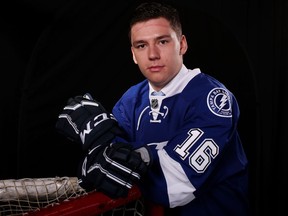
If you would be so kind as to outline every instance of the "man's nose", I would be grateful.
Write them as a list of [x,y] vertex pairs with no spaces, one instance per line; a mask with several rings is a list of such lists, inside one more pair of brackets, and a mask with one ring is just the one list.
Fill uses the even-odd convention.
[[160,58],[160,54],[159,49],[157,46],[153,45],[154,46],[149,46],[148,56],[150,60],[160,59],[158,58]]

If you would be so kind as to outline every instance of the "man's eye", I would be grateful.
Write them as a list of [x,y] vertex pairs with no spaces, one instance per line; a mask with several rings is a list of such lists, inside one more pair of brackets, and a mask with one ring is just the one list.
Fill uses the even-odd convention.
[[136,46],[136,48],[141,49],[143,49],[145,46],[145,44],[140,44]]
[[160,40],[159,43],[161,44],[165,44],[169,42],[166,40]]

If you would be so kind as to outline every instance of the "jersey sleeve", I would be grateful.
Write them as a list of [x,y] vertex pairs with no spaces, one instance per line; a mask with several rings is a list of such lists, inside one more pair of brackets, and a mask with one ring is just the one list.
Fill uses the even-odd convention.
[[175,134],[162,149],[157,150],[159,161],[167,187],[168,205],[171,207],[181,206],[186,204],[202,193],[233,174],[244,169],[246,165],[245,155],[242,153],[241,144],[237,131],[237,123],[239,115],[239,111],[237,102],[232,94],[224,88],[214,88],[202,99],[197,101],[197,105],[187,106],[187,112],[183,121],[183,125],[177,130]]

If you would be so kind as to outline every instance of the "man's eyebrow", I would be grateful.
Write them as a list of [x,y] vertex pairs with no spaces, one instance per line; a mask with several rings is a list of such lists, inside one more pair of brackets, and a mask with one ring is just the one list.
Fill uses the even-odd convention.
[[[160,36],[159,36],[153,39],[155,41],[164,39],[168,38],[172,38],[171,37],[170,35],[162,35]],[[146,43],[146,40],[138,40],[136,41],[135,41],[131,44],[135,45],[139,44]]]
[[156,37],[156,40],[166,39],[167,38],[171,38],[171,35],[162,35],[158,37]]

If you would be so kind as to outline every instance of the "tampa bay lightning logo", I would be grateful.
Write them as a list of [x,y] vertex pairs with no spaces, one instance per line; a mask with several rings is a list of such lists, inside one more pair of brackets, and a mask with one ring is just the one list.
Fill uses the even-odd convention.
[[230,117],[232,116],[231,101],[229,94],[227,90],[222,88],[213,88],[209,93],[207,97],[207,104],[212,113],[213,113],[218,116],[223,117]]

